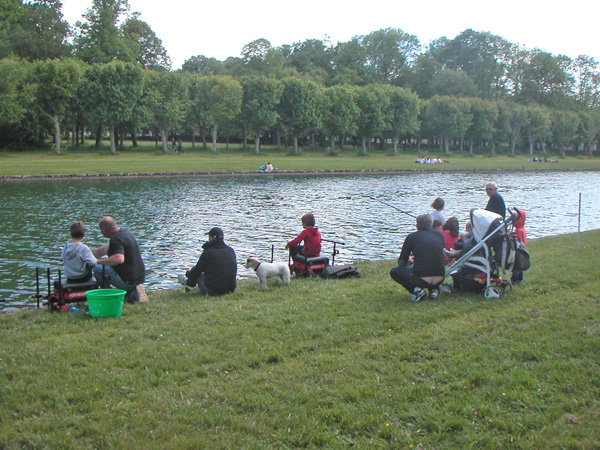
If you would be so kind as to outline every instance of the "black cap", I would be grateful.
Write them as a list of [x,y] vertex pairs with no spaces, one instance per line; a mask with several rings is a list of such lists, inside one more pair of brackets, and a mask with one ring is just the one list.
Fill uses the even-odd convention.
[[208,233],[205,233],[210,236],[208,237],[213,237],[223,239],[223,232],[221,228],[217,227],[213,227]]

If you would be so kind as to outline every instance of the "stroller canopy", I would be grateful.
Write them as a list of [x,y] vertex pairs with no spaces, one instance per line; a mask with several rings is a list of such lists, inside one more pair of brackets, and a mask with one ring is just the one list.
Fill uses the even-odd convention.
[[502,222],[502,216],[493,212],[482,209],[473,209],[470,214],[474,241],[479,242],[498,227]]

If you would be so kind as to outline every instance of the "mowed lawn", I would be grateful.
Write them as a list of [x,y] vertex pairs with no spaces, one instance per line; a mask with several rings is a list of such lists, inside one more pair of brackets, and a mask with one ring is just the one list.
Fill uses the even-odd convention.
[[40,310],[0,316],[0,448],[5,449],[438,449],[600,449],[600,277],[600,231],[580,235],[565,235],[530,241],[532,268],[525,273],[525,281],[499,300],[488,300],[477,294],[455,293],[415,304],[388,275],[393,260],[358,264],[362,278],[345,280],[295,279],[286,287],[271,279],[266,290],[259,290],[257,280],[245,281],[234,294],[211,300],[177,290],[151,294],[149,305],[126,305],[122,318],[92,319],[82,312],[53,314]]
[[[127,147],[116,155],[111,154],[105,146],[99,150],[90,145],[81,150],[67,150],[64,154],[56,155],[49,151],[0,152],[0,176],[71,174],[160,173],[209,172],[254,172],[269,161],[280,171],[319,171],[342,170],[352,171],[371,170],[573,170],[600,169],[600,158],[591,158],[585,155],[572,156],[562,159],[554,158],[555,163],[539,163],[530,161],[531,155],[521,153],[513,157],[505,154],[492,156],[488,154],[471,157],[464,153],[454,153],[446,155],[431,149],[417,153],[416,149],[402,150],[395,156],[389,151],[374,150],[365,156],[359,155],[356,149],[346,148],[333,157],[324,150],[302,151],[300,155],[290,155],[286,149],[277,149],[271,146],[264,146],[258,155],[254,154],[252,146],[245,149],[232,145],[229,150],[220,145],[215,155],[208,149],[203,149],[201,143],[192,148],[190,143],[184,143],[184,153],[164,153],[151,142],[142,142],[139,148]],[[438,165],[416,164],[415,161],[419,155],[442,158],[448,163]]]

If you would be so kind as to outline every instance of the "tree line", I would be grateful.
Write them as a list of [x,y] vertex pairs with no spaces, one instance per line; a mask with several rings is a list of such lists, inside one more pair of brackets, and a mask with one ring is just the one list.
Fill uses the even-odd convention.
[[255,152],[259,152],[262,135],[291,144],[293,154],[299,152],[299,145],[324,146],[333,152],[350,139],[366,154],[374,143],[391,141],[395,154],[401,143],[435,142],[447,154],[451,145],[468,152],[483,151],[496,152],[500,145],[507,144],[512,154],[519,149],[565,152],[583,147],[592,154],[600,137],[600,69],[596,60],[582,55],[574,60],[535,49],[530,50],[488,33],[466,30],[453,39],[439,38],[424,48],[416,37],[391,27],[336,44],[314,39],[273,48],[267,39],[258,39],[244,46],[239,56],[220,61],[200,55],[191,57],[175,72],[161,41],[137,13],[130,13],[127,0],[93,0],[84,20],[71,26],[62,19],[60,0],[0,0],[0,145],[10,147],[40,144],[53,129],[55,153],[60,153],[61,136],[68,133],[77,146],[88,129],[99,139],[107,131],[114,153],[128,134],[134,142],[140,130],[150,130],[161,136],[163,151],[168,151],[167,140],[175,134],[211,139],[213,152],[218,138],[254,139]]

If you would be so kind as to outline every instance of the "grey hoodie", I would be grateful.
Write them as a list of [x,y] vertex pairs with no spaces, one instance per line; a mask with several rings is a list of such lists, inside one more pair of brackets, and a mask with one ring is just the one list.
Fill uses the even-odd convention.
[[65,276],[69,279],[75,279],[83,277],[89,272],[87,265],[94,266],[98,263],[88,246],[80,242],[76,243],[67,242],[62,253],[62,258],[65,268]]

